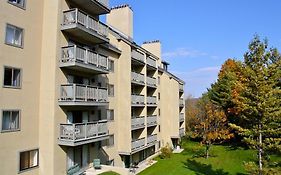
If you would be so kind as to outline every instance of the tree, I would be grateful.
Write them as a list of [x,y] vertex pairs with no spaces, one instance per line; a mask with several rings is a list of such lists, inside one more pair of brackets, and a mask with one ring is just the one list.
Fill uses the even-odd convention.
[[221,107],[224,111],[227,117],[228,121],[232,123],[239,124],[239,118],[235,117],[239,114],[240,111],[238,111],[233,100],[237,94],[241,91],[243,86],[242,85],[240,80],[243,78],[242,73],[241,75],[242,64],[240,61],[236,61],[233,59],[228,59],[222,66],[220,71],[218,75],[218,79],[215,83],[210,86],[212,87],[208,89],[208,95],[212,103],[216,105]]
[[200,100],[198,104],[199,106],[199,110],[198,115],[195,121],[195,124],[193,134],[194,137],[199,137],[202,139],[202,143],[206,146],[206,158],[210,157],[209,156],[209,150],[212,144],[215,143],[222,142],[231,138],[233,135],[229,130],[227,123],[227,119],[225,113],[217,106],[210,102],[210,101],[207,96],[207,94],[205,94]]
[[193,98],[190,94],[186,99],[185,102],[185,119],[186,131],[189,136],[193,130],[194,131],[195,122],[199,111],[197,110],[199,110],[197,106],[198,99],[197,98]]
[[238,130],[243,137],[245,142],[254,148],[258,149],[259,165],[259,174],[262,174],[262,168],[263,164],[262,159],[263,152],[267,150],[281,152],[281,98],[280,81],[281,73],[281,69],[280,65],[281,57],[277,49],[268,49],[267,41],[262,42],[257,35],[249,45],[249,49],[244,56],[244,62],[242,72],[244,79],[239,82],[244,85],[243,91],[241,91],[233,98],[236,108],[241,112],[238,116],[243,124],[231,124],[232,127]]

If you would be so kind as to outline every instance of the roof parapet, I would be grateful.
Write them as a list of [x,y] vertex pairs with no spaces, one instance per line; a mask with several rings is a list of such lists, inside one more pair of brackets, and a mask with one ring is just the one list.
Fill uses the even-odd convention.
[[154,40],[150,41],[144,41],[143,44],[148,44],[157,43],[161,43],[161,41],[159,40]]
[[118,5],[111,8],[111,10],[119,9],[123,8],[128,7],[132,10],[133,10],[131,6],[128,4],[120,4],[122,5]]

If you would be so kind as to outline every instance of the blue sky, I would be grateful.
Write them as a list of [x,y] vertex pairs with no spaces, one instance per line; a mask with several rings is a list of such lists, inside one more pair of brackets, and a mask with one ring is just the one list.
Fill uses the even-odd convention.
[[171,64],[168,70],[181,78],[186,82],[185,89],[185,93],[198,97],[216,80],[218,72],[222,63],[228,58],[242,59],[248,44],[255,34],[259,34],[262,38],[267,37],[270,45],[276,47],[281,50],[281,0],[172,0],[110,0],[110,5],[113,6],[123,4],[128,4],[133,8],[134,14],[134,40],[140,45],[143,41],[159,39],[162,44],[162,57]]

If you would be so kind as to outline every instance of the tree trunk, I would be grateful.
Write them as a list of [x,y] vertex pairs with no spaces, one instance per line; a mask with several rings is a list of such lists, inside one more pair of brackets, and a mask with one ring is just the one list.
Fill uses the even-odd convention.
[[259,175],[262,175],[262,137],[261,128],[261,124],[259,124]]
[[210,158],[209,157],[209,142],[207,142],[206,145],[206,159]]

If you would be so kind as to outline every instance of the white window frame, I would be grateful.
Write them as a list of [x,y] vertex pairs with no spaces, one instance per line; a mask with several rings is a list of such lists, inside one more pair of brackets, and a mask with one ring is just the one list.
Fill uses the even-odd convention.
[[[112,84],[108,84],[108,97],[114,97],[114,85]],[[111,89],[112,86],[112,94],[109,92],[111,92],[110,88]]]
[[[21,130],[21,110],[17,109],[4,109],[2,110],[1,111],[1,116],[0,123],[1,131],[2,133],[7,132],[16,132]],[[5,130],[3,128],[3,122],[4,112],[10,112],[10,119],[11,117],[12,112],[18,112],[18,128]]]
[[[24,29],[14,25],[8,23],[6,24],[5,33],[5,44],[16,47],[21,48],[23,48],[24,38]],[[7,33],[7,29],[10,28],[14,29],[13,33],[14,32],[13,38],[14,36],[13,40],[13,43],[8,42]],[[20,30],[21,32],[21,42],[20,44],[16,44],[15,41],[15,34],[16,30]]]
[[[31,149],[20,151],[18,153],[18,173],[21,173],[32,170],[39,167],[39,148],[34,148],[36,149]],[[37,159],[37,165],[33,166],[29,166],[28,168],[24,169],[21,170],[21,161],[20,163],[21,159],[21,153],[27,152],[31,152],[32,151],[37,151],[37,157],[36,155]],[[28,162],[30,160],[29,158]]]
[[115,118],[114,114],[115,116],[114,111],[114,109],[107,109],[107,120],[110,121],[114,121],[114,116]]
[[115,67],[114,62],[114,60],[108,59],[108,64],[109,62],[108,66],[109,64],[108,68],[109,66],[109,71],[112,72],[114,72]]
[[[6,88],[11,88],[20,89],[22,86],[22,69],[20,68],[9,66],[4,66],[3,71],[3,87]],[[9,85],[5,85],[5,69],[12,69],[12,75],[11,79],[13,80],[13,76],[14,72],[15,69],[19,70],[20,75],[19,76],[19,81],[20,81],[18,86]]]
[[[25,10],[26,8],[26,0],[22,0],[22,4],[21,4],[17,2],[11,2],[11,0],[7,0],[8,3],[15,6]],[[15,0],[13,1],[17,1],[19,0]]]

